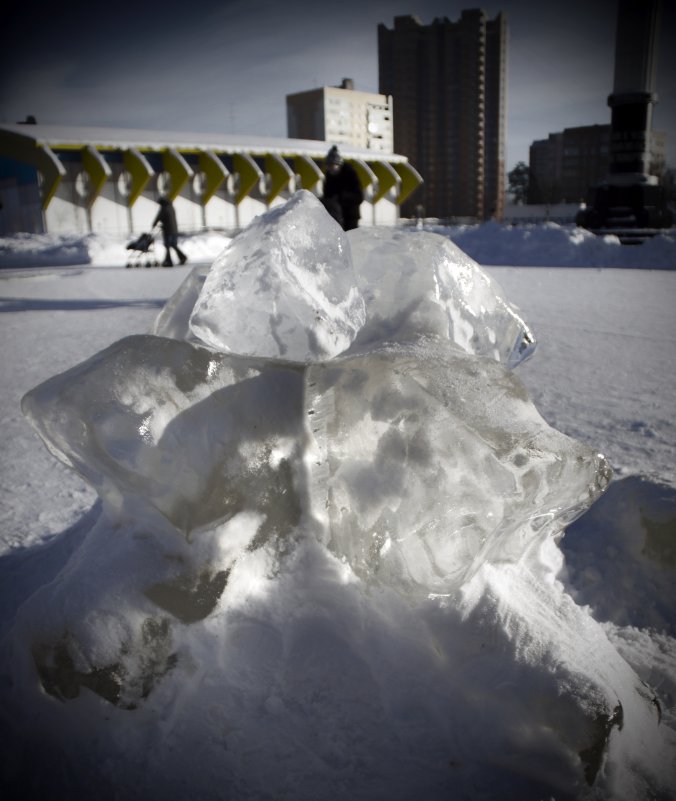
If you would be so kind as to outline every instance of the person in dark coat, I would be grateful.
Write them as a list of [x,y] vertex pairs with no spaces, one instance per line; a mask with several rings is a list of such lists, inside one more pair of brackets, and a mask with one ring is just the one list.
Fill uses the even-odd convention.
[[162,197],[158,202],[160,207],[153,224],[153,228],[159,223],[162,228],[164,244],[166,251],[165,259],[162,266],[173,266],[171,255],[171,249],[175,250],[181,264],[185,264],[187,260],[187,255],[178,248],[178,230],[175,212],[172,204],[168,198]]
[[335,145],[330,149],[326,159],[326,173],[322,201],[327,210],[341,225],[345,231],[357,228],[359,224],[360,214],[360,206],[364,199],[363,191],[356,171],[352,165],[344,161]]

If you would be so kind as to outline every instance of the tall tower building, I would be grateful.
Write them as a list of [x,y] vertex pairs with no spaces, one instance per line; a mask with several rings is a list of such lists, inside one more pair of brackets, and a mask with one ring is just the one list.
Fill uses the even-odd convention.
[[507,34],[506,19],[502,13],[490,21],[481,10],[464,10],[458,23],[444,18],[436,19],[429,25],[423,25],[416,16],[395,17],[393,30],[380,23],[378,28],[379,86],[380,93],[393,96],[394,124],[394,149],[415,163],[425,182],[409,205],[408,213],[418,204],[423,204],[426,216],[482,218],[501,217],[504,204],[506,67]]

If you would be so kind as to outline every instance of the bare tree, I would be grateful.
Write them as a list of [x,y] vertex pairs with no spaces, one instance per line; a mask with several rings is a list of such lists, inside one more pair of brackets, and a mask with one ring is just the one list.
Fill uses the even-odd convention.
[[528,165],[524,162],[520,161],[515,166],[508,174],[508,190],[512,195],[516,204],[524,204],[528,202],[528,197],[529,179],[530,171]]

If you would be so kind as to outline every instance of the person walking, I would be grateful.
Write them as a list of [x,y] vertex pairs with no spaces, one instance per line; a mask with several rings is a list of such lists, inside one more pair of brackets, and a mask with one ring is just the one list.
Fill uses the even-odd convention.
[[352,165],[345,161],[334,144],[329,151],[326,158],[326,174],[324,184],[322,201],[326,209],[341,225],[345,231],[357,228],[359,224],[360,214],[360,206],[364,199],[363,191],[356,171]]
[[165,258],[162,264],[166,267],[173,266],[171,255],[171,248],[175,251],[181,265],[185,264],[187,260],[186,254],[178,248],[178,230],[175,211],[170,200],[165,197],[161,197],[158,202],[160,207],[153,224],[153,228],[159,223],[162,228],[164,246],[166,250]]

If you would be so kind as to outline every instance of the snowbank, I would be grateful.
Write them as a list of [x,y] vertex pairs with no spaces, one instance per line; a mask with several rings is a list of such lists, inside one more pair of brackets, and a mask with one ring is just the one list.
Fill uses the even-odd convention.
[[551,266],[562,267],[609,267],[643,269],[676,269],[676,235],[673,230],[656,236],[639,245],[622,245],[615,235],[598,236],[585,229],[572,225],[560,225],[552,222],[535,225],[502,225],[495,221],[476,226],[432,227],[431,230],[450,237],[454,242],[480,264],[489,265]]
[[[99,267],[114,266],[124,266],[130,261],[130,252],[126,246],[132,240],[100,234],[79,235],[75,234],[17,234],[11,236],[0,238],[0,268],[45,267],[90,265]],[[211,262],[222,250],[231,239],[223,234],[215,232],[206,232],[181,239],[181,245],[192,262]],[[164,257],[161,235],[155,239],[155,251]]]

